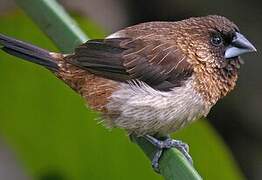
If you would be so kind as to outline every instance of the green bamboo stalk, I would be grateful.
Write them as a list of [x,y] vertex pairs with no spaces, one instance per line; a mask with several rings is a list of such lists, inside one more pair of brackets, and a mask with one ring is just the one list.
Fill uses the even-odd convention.
[[[164,151],[159,163],[160,169],[160,174],[167,180],[200,180],[202,179],[198,173],[194,168],[188,161],[180,151],[175,148],[174,148]],[[135,138],[134,140],[140,147],[151,161],[153,158],[154,153],[156,152],[156,148],[144,138],[140,137],[141,138]]]
[[65,53],[69,53],[73,51],[76,46],[88,40],[88,38],[82,31],[75,22],[66,12],[61,5],[60,5],[54,0],[16,0],[16,2],[24,11],[39,27],[54,43],[61,51]]
[[[55,0],[16,0],[17,3],[39,27],[43,32],[47,34],[58,48],[63,52],[73,52],[74,48],[78,45],[84,42],[88,39],[86,35],[81,31],[74,21],[65,11]],[[181,152],[174,148],[172,148],[164,152],[160,161],[160,172],[166,180],[198,180],[202,179],[195,169],[193,167],[185,158]],[[153,156],[156,149],[153,145],[148,142],[143,138],[134,138],[134,140],[151,160]]]

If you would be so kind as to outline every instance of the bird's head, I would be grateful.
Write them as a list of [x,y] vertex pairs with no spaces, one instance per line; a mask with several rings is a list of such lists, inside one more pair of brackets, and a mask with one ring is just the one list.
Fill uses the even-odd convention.
[[255,47],[241,34],[238,27],[231,21],[224,17],[215,15],[209,15],[211,16],[191,18],[178,23],[180,35],[178,39],[178,44],[184,53],[189,57],[188,59],[193,66],[196,78],[196,87],[200,93],[202,93],[206,99],[213,104],[217,102],[217,100],[224,96],[234,88],[238,77],[238,69],[240,68],[241,62],[240,55],[250,52],[256,51]]
[[245,53],[256,51],[255,47],[241,34],[238,27],[231,21],[224,17],[215,15],[211,15],[209,16],[192,18],[185,20],[180,24],[182,37],[179,43],[186,53],[192,58],[196,58],[198,62],[210,66],[218,68],[225,68],[226,66],[231,64],[231,61],[239,61],[239,56]]

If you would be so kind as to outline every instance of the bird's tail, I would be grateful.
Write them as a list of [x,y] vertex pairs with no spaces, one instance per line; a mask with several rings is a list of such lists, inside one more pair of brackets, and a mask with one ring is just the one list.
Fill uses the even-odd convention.
[[40,65],[43,66],[52,71],[56,71],[60,68],[59,67],[57,63],[54,58],[55,57],[52,57],[49,51],[43,49],[27,43],[23,42],[7,36],[0,34],[0,48],[7,53],[12,55],[23,59]]

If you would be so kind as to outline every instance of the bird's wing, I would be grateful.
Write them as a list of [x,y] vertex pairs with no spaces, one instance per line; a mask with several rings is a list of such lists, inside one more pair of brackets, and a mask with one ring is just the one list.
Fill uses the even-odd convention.
[[157,89],[165,91],[177,86],[181,86],[181,83],[191,76],[192,72],[192,67],[187,61],[187,57],[175,46],[173,46],[169,43],[162,42],[158,40],[149,40],[125,38],[111,38],[113,39],[92,40],[88,41],[76,49],[74,54],[67,57],[66,60],[70,63],[104,77],[110,79],[123,82],[130,80],[140,80]]

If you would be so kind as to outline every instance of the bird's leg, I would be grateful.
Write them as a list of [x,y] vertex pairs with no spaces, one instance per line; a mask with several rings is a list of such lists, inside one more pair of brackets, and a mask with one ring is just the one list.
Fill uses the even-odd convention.
[[163,152],[163,150],[172,148],[174,147],[178,149],[186,158],[190,163],[190,164],[194,164],[193,163],[191,156],[189,154],[189,146],[181,141],[172,139],[173,138],[167,137],[166,139],[162,140],[160,140],[154,137],[149,135],[145,135],[144,138],[157,148],[157,150],[152,160],[152,165],[153,169],[157,172],[159,172],[159,161]]

